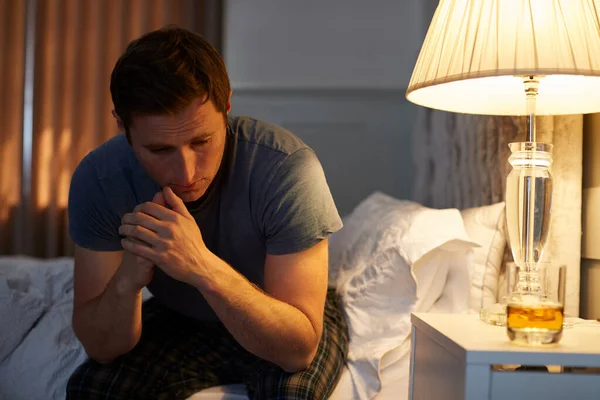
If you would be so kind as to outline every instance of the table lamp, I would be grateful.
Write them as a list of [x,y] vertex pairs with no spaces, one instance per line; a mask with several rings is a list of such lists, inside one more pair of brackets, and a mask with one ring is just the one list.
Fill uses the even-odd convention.
[[510,144],[511,154],[509,161],[512,167],[506,183],[506,212],[510,246],[514,260],[519,268],[519,293],[534,294],[540,291],[539,268],[548,234],[552,199],[552,144],[536,142],[536,115],[586,114],[600,111],[600,0],[440,0],[431,22],[407,90],[407,99],[415,104],[445,111],[472,114],[515,116],[527,115],[527,141]]

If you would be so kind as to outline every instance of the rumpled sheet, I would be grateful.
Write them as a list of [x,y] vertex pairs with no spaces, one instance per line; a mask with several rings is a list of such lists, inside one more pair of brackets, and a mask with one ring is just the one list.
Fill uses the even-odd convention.
[[21,400],[29,400],[64,399],[66,384],[70,375],[87,357],[83,348],[73,333],[71,322],[73,294],[73,260],[69,258],[46,260],[21,257],[0,257],[0,319],[2,323],[0,331],[1,354],[6,356],[0,362],[0,399]]

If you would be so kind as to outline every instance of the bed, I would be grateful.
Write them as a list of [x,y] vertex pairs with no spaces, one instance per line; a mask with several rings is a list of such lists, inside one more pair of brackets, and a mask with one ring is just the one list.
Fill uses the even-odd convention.
[[[477,312],[485,298],[486,267],[502,261],[505,240],[502,227],[504,203],[467,210],[428,208],[412,201],[400,200],[376,191],[359,204],[353,212],[344,218],[345,227],[330,238],[330,287],[336,287],[341,296],[350,331],[350,351],[348,363],[331,399],[402,398],[408,396],[408,374],[410,342],[410,313],[414,311],[466,313]],[[0,313],[2,320],[0,335],[0,399],[62,399],[68,376],[87,356],[71,330],[73,260],[69,258],[50,259],[46,260],[24,257],[0,257]],[[244,388],[238,385],[208,389],[195,395],[190,399],[246,399]]]
[[[495,304],[501,291],[498,286],[508,258],[501,180],[506,175],[505,167],[482,171],[478,187],[471,178],[468,185],[451,181],[464,172],[464,164],[451,149],[462,146],[472,153],[481,154],[481,138],[475,140],[476,146],[455,131],[481,125],[460,119],[448,124],[448,118],[469,118],[422,111],[421,125],[417,124],[413,144],[417,167],[416,201],[400,200],[380,192],[373,192],[344,217],[344,228],[330,238],[329,284],[340,294],[349,326],[350,346],[347,365],[331,399],[407,399],[410,355],[410,312],[478,313],[481,308]],[[0,399],[63,399],[66,382],[71,373],[87,356],[71,330],[73,260],[69,258],[41,259],[5,256],[0,258]],[[567,207],[559,197],[554,210],[562,219],[554,223],[560,235],[552,240],[566,243],[571,250],[564,252],[552,249],[560,257],[567,257],[568,275],[578,277],[570,280],[567,301],[568,313],[576,317],[579,300],[579,253],[572,241],[573,220],[578,221],[581,209],[573,206],[573,190]],[[214,399],[247,399],[242,385],[232,385],[207,389],[191,396],[189,400]],[[564,180],[560,171],[555,174],[556,187],[561,188]],[[477,156],[466,162],[498,162]],[[431,138],[445,138],[444,147]],[[494,146],[503,148],[497,139]]]

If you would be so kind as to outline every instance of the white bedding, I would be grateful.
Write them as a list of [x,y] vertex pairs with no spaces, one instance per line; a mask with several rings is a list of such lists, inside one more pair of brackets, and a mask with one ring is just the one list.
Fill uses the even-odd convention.
[[[14,348],[2,348],[11,354],[0,363],[0,399],[22,400],[53,399],[64,399],[67,379],[76,367],[85,360],[86,354],[71,329],[72,299],[72,283],[73,261],[67,258],[44,261],[28,258],[0,257],[0,298],[16,299],[29,297],[39,301],[26,303],[13,301],[0,303],[0,318],[2,325],[0,332],[0,343],[7,344],[6,338],[18,334]],[[6,324],[6,315],[34,314],[39,316],[34,320],[23,318],[11,318],[10,325]]]

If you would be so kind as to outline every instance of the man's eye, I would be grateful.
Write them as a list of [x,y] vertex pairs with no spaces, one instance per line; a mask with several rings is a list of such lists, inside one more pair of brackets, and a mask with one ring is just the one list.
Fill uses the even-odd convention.
[[204,140],[200,140],[192,142],[192,145],[197,146],[202,146],[208,143],[210,139],[206,139]]
[[167,151],[169,149],[165,148],[157,148],[149,150],[153,153],[162,153]]

